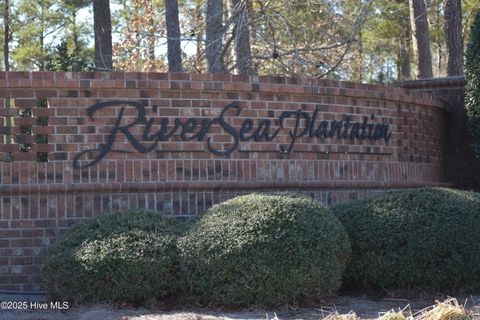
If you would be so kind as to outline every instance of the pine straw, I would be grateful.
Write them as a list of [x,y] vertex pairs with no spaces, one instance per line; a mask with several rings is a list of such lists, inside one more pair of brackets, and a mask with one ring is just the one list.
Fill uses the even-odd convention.
[[436,301],[436,305],[422,310],[415,315],[414,319],[417,320],[470,320],[474,317],[466,310],[464,305],[459,304],[456,298],[450,298],[442,302]]
[[[413,315],[409,312],[410,306],[405,307],[404,309],[399,311],[391,310],[385,313],[380,313],[377,320],[473,320],[474,318],[470,312],[466,310],[464,305],[460,304],[455,298],[450,298],[442,302],[436,301],[436,305],[421,310]],[[347,314],[340,314],[335,310],[322,319],[327,320],[359,320],[360,318],[352,311]]]
[[381,315],[378,319],[379,320],[408,320],[412,319],[409,315],[408,319],[404,314],[405,308],[404,310],[398,311],[391,310]]
[[350,313],[346,314],[339,314],[336,312],[331,314],[324,318],[324,320],[360,320],[360,319],[352,310]]

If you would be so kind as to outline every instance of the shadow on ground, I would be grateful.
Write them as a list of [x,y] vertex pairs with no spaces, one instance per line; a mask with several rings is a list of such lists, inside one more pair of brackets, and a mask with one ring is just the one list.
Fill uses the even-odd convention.
[[[376,319],[383,313],[393,309],[397,311],[405,309],[413,313],[435,304],[435,298],[410,299],[375,299],[363,297],[354,297],[342,296],[323,306],[285,310],[287,309],[270,310],[252,309],[240,311],[209,310],[201,308],[185,310],[171,311],[141,309],[120,309],[107,305],[75,306],[65,311],[51,310],[42,310],[0,311],[0,319],[5,320],[58,320],[62,319],[81,320],[214,320],[247,319],[275,319],[284,320],[303,319],[307,320],[320,319],[334,312],[345,314],[353,311],[362,319]],[[467,309],[473,313],[475,319],[480,319],[480,296],[457,297],[459,302],[466,305]]]

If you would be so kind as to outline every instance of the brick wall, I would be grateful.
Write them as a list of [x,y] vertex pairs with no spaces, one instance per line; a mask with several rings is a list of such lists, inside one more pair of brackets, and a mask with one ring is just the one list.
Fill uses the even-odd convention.
[[465,82],[464,77],[450,77],[446,78],[442,78],[412,81],[407,81],[399,85],[414,92],[420,92],[435,95],[449,104],[449,111],[446,116],[444,155],[444,171],[445,181],[453,183],[455,187],[480,191],[480,159],[476,158],[472,150],[473,139],[468,131],[466,114],[464,102],[464,88]]
[[[199,215],[213,204],[241,194],[257,191],[294,191],[306,193],[326,205],[367,196],[388,189],[445,185],[443,177],[443,147],[446,104],[428,94],[407,92],[403,89],[326,80],[236,76],[114,72],[109,73],[0,72],[0,114],[1,122],[0,166],[0,290],[42,290],[39,268],[42,252],[56,237],[73,224],[101,213],[135,207],[144,207],[175,215]],[[292,136],[300,135],[294,128],[308,127],[306,114],[313,115],[316,109],[318,121],[341,121],[350,115],[351,122],[387,123],[392,134],[389,140],[357,139],[306,135],[296,138],[292,153],[284,152],[292,142]],[[248,135],[253,133],[263,118],[263,130],[256,132],[260,139],[240,142],[229,155],[213,155],[208,146],[220,153],[234,148],[235,138],[228,128],[247,131],[249,117],[253,126]],[[202,121],[220,117],[223,107],[237,102],[239,109],[229,109],[222,115],[230,127],[214,123],[206,131],[204,139],[194,138]],[[169,119],[164,133],[170,132],[178,125],[175,135],[157,143],[148,135],[162,130],[162,119]],[[89,118],[87,111],[96,103],[124,101],[114,106],[97,109]],[[110,144],[111,149],[99,163],[86,167],[101,154],[98,149]],[[197,127],[189,131],[185,124],[188,118],[195,118]],[[116,124],[125,128],[116,134],[115,142],[109,141]],[[278,129],[275,139],[267,141],[265,131],[272,133]],[[145,112],[145,121],[137,123],[141,107]],[[290,116],[285,116],[281,127],[278,119],[290,111]],[[132,141],[139,141],[143,150],[133,146]],[[81,168],[73,166],[76,158]]]

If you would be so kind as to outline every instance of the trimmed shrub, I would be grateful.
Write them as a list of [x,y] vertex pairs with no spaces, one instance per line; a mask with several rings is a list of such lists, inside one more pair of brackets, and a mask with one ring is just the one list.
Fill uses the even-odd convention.
[[348,237],[341,223],[324,207],[312,200],[297,196],[251,194],[235,198],[218,205],[213,206],[180,242],[182,277],[185,281],[186,290],[197,300],[206,304],[211,303],[231,306],[260,305],[278,305],[286,303],[295,303],[328,296],[337,290],[350,250]]
[[344,225],[350,237],[352,252],[344,281],[347,286],[365,289],[418,289],[430,291],[454,291],[480,288],[480,195],[476,193],[440,188],[421,189],[390,192],[364,200],[333,206],[331,209]]
[[157,213],[141,210],[130,210],[125,212],[103,215],[74,226],[70,230],[47,249],[42,267],[42,272],[49,298],[56,300],[69,300],[75,302],[90,302],[127,301],[140,304],[154,298],[163,299],[178,290],[178,261],[177,238],[186,228],[185,223],[173,218],[169,218]]
[[465,72],[466,83],[465,90],[465,106],[467,111],[469,130],[475,140],[473,147],[477,157],[480,157],[480,9],[476,14],[474,21],[471,28],[470,37],[466,51]]

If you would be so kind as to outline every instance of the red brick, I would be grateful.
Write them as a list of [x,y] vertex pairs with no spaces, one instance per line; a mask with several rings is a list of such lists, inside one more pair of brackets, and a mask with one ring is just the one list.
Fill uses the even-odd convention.
[[[32,143],[32,151],[20,154],[12,163],[2,163],[0,200],[2,215],[0,222],[0,244],[2,256],[12,260],[11,266],[20,266],[8,281],[0,277],[0,289],[18,285],[22,288],[39,285],[38,270],[41,253],[59,234],[81,220],[105,211],[136,206],[159,209],[171,214],[200,214],[213,204],[237,194],[265,188],[275,189],[290,184],[314,183],[318,185],[312,193],[316,199],[326,204],[369,195],[375,187],[350,189],[364,182],[387,181],[400,186],[404,183],[441,183],[443,179],[443,145],[445,113],[434,98],[424,95],[414,97],[401,89],[324,80],[275,77],[183,74],[104,72],[64,73],[8,73],[0,73],[0,81],[6,81],[0,92],[1,97],[12,96],[20,105],[32,107],[33,117],[16,121],[11,133],[20,135],[20,124],[30,124],[34,135],[26,135],[25,141]],[[132,153],[109,153],[98,165],[81,171],[72,167],[72,160],[81,150],[94,149],[106,142],[121,107],[106,108],[95,112],[93,122],[87,115],[87,107],[109,99],[143,100],[148,104],[146,117],[168,117],[171,131],[175,118],[217,118],[223,107],[232,101],[238,101],[242,109],[238,117],[234,111],[224,114],[228,123],[239,129],[247,117],[253,119],[255,131],[259,118],[277,118],[285,111],[304,110],[310,112],[319,108],[318,118],[322,120],[342,120],[346,114],[353,114],[352,121],[360,121],[374,113],[377,121],[389,122],[394,133],[388,145],[366,141],[353,143],[346,139],[320,139],[304,137],[296,140],[293,153],[285,155],[279,151],[281,145],[288,147],[296,121],[294,117],[284,120],[283,129],[272,142],[240,142],[239,149],[227,157],[212,155],[207,148],[207,138],[211,139],[211,146],[222,151],[232,146],[232,136],[218,124],[213,125],[203,141],[181,141],[178,136],[181,132],[181,127],[172,139],[158,143],[150,154],[137,153],[123,133],[119,132],[111,148]],[[122,124],[132,123],[137,116],[137,109],[125,107]],[[142,124],[128,129],[140,142],[146,125]],[[17,152],[20,145],[0,143],[0,153]],[[36,163],[36,152],[48,152],[48,163]],[[18,109],[7,110],[0,105],[0,116],[17,116]],[[48,144],[36,144],[35,134],[48,135]],[[462,179],[470,173],[459,164],[454,170]],[[48,98],[49,108],[35,108],[39,98]],[[36,116],[48,116],[48,126],[37,126]],[[328,187],[340,182],[349,187],[348,191]],[[160,129],[157,122],[151,127],[151,134]],[[31,259],[30,269],[22,265]],[[459,114],[456,123],[465,123]],[[152,112],[152,106],[158,106],[157,113]],[[274,119],[271,128],[278,128]],[[23,88],[31,82],[32,88]],[[148,147],[152,142],[141,143]],[[90,159],[99,153],[92,152]],[[451,94],[458,97],[460,91]],[[219,184],[224,191],[218,192]]]

